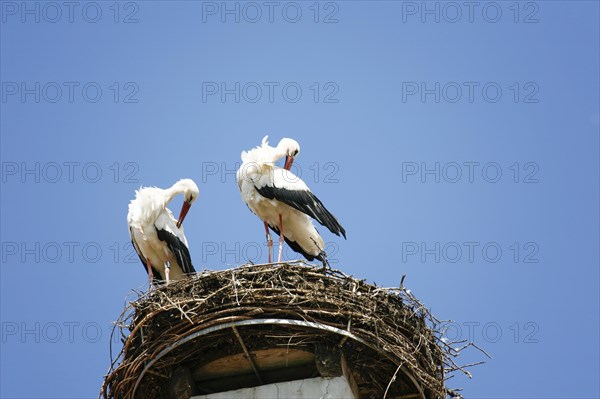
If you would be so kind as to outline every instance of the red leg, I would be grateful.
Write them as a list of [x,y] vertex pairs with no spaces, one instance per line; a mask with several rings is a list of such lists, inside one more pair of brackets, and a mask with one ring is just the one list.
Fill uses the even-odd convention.
[[150,289],[152,287],[153,277],[153,273],[151,265],[149,258],[146,258],[146,263],[149,280],[149,285]]
[[265,231],[266,232],[266,236],[268,247],[268,263],[272,263],[272,249],[273,243],[269,229],[268,225],[265,221],[264,223]]
[[279,246],[278,263],[281,263],[282,257],[282,253],[284,240],[283,227],[282,216],[283,215],[279,214],[279,227],[280,235]]

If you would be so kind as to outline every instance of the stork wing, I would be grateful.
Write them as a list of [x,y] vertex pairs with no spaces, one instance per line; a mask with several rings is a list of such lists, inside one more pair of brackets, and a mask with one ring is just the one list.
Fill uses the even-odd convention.
[[[147,263],[145,258],[141,252],[135,240],[133,232],[131,227],[130,226],[130,231],[131,241],[132,245],[136,252],[143,266],[145,272],[148,273]],[[153,275],[153,279],[152,283],[155,285],[159,285],[162,280],[159,279],[160,275],[158,271],[153,267],[152,268]]]
[[279,168],[274,168],[270,177],[266,178],[262,178],[254,185],[259,194],[269,199],[274,199],[282,202],[315,219],[322,225],[328,228],[332,233],[346,237],[345,231],[337,219],[326,209],[322,203],[308,188],[304,182],[289,171]]
[[169,224],[161,228],[157,228],[157,232],[158,238],[166,244],[185,274],[192,274],[196,272],[192,264],[191,257],[187,246],[180,237],[181,234],[177,228]]

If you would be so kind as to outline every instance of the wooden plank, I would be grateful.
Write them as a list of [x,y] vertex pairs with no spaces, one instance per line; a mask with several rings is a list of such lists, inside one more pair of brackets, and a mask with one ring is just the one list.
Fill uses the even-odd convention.
[[[227,377],[211,380],[197,381],[196,387],[198,388],[198,392],[210,391],[215,393],[259,386],[253,373],[238,375],[231,377]],[[308,378],[312,378],[316,370],[314,364],[309,364],[298,367],[281,368],[268,371],[260,371],[266,384],[276,383]]]
[[257,378],[258,381],[262,386],[263,382],[258,369],[254,361],[253,357],[249,352],[243,340],[236,327],[234,326],[233,325],[232,329],[238,340],[244,352],[246,359],[252,368]]
[[354,377],[353,370],[349,366],[343,354],[341,356],[341,363],[343,376],[345,377],[353,393],[356,398],[361,398],[360,391]]
[[[266,371],[280,368],[297,367],[305,364],[314,363],[315,359],[313,353],[301,350],[283,347],[281,348],[271,348],[250,352],[256,366],[260,371]],[[193,372],[193,376],[196,381],[208,380],[231,376],[247,374],[253,374],[253,370],[244,353],[239,353],[218,359],[196,368]]]

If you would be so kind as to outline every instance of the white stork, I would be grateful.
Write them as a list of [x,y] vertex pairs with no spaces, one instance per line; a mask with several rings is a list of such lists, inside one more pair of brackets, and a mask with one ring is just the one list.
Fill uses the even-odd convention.
[[[237,172],[237,179],[242,198],[252,212],[256,214],[264,223],[268,247],[269,264],[272,262],[272,239],[269,231],[269,227],[280,237],[278,261],[281,263],[283,240],[295,251],[301,254],[310,261],[318,259],[325,263],[324,241],[312,223],[311,217],[338,236],[342,235],[346,238],[345,231],[338,221],[309,189],[306,184],[289,170],[300,151],[299,145],[294,139],[283,138],[276,147],[269,146],[266,135],[262,141],[262,145],[241,153],[242,164]],[[274,163],[284,156],[286,157],[284,168],[277,167]]]
[[[181,226],[193,202],[197,199],[199,192],[197,185],[190,179],[183,179],[178,181],[171,187],[167,189],[162,189],[155,187],[146,187],[136,190],[136,197],[130,202],[127,218],[132,244],[139,256],[142,263],[147,271],[150,283],[159,284],[159,278],[166,281],[183,279],[187,274],[196,273],[192,264],[187,241]],[[183,194],[184,200],[178,220],[174,218],[172,212],[166,207],[177,194]]]

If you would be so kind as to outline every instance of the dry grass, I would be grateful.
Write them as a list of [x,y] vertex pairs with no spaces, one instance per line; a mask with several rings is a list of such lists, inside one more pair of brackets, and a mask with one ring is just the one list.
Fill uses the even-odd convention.
[[[452,360],[460,354],[452,345],[441,339],[439,321],[404,287],[383,288],[368,284],[335,270],[320,270],[299,261],[285,264],[247,265],[228,270],[202,272],[189,279],[151,290],[129,304],[119,319],[114,333],[121,334],[124,345],[111,367],[102,387],[100,398],[130,398],[161,397],[162,390],[177,363],[195,367],[213,359],[240,352],[233,329],[220,327],[242,322],[237,328],[244,337],[249,350],[277,346],[313,349],[315,344],[339,348],[352,368],[362,396],[377,398],[413,397],[442,398],[455,393],[446,389],[445,380],[456,370],[469,374]],[[303,325],[265,323],[269,320],[301,321]],[[264,324],[248,324],[250,319]]]

